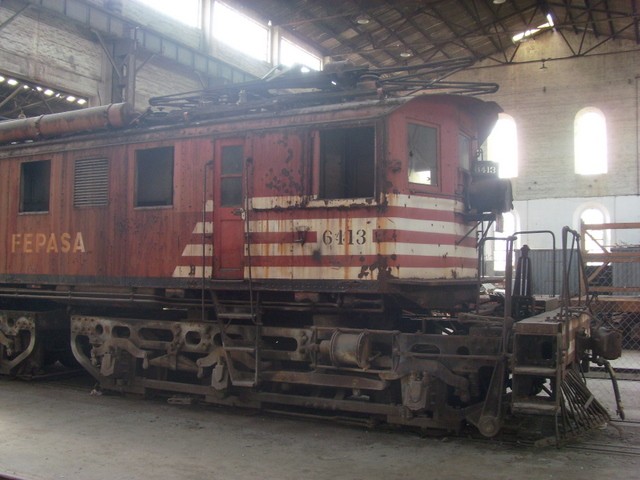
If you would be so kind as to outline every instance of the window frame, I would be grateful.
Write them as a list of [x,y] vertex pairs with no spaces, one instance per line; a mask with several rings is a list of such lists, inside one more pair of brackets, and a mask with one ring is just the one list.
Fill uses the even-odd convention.
[[[512,115],[502,112],[500,112],[495,126],[485,141],[486,147],[486,160],[497,163],[498,165],[498,172],[499,178],[508,179],[514,179],[519,177],[519,155],[518,126],[516,120]],[[513,151],[505,153],[503,148],[496,148],[496,144],[504,145],[505,141],[501,141],[501,137],[496,138],[497,132],[493,135],[500,121],[507,121],[513,128],[513,132],[515,140],[513,144]],[[510,152],[514,156],[513,160],[506,159]],[[496,150],[500,151],[496,155]]]
[[[223,208],[240,208],[244,206],[245,200],[245,191],[243,183],[245,163],[244,144],[231,144],[229,145],[221,145],[220,150],[220,176],[219,180],[220,190],[220,206]],[[240,154],[238,159],[230,159],[233,160],[238,160],[238,164],[239,170],[227,170],[225,166],[235,166],[225,162],[230,158],[225,156],[225,153],[232,150],[238,149]],[[224,200],[227,198],[227,193],[239,194],[239,198],[233,200],[239,201],[229,203]],[[234,185],[239,188],[228,190],[227,187]],[[237,181],[239,184],[235,185]]]
[[[589,203],[581,206],[575,212],[575,217],[576,230],[581,233],[583,229],[583,225],[600,225],[609,223],[609,212],[603,205],[595,203]],[[611,243],[611,229],[599,229],[598,232],[602,232],[602,246],[596,246],[596,250],[587,248],[587,243],[586,238],[583,245],[581,245],[582,250],[587,253],[603,253],[603,250],[606,251],[606,247]],[[585,223],[583,217],[587,211],[596,211],[602,215],[602,222],[598,223]],[[591,241],[598,242],[597,238]],[[585,233],[591,230],[585,229]]]
[[[498,231],[498,223],[494,224],[493,235],[496,239],[492,241],[493,270],[494,274],[501,274],[506,273],[506,262],[507,240],[501,240],[507,238],[520,230],[520,217],[517,211],[514,209],[510,211],[501,213],[502,219],[500,227],[502,229]],[[518,236],[514,239],[513,248],[514,256],[511,258],[514,263],[511,267],[515,267],[516,257],[515,252],[520,248],[521,240]],[[508,227],[512,227],[513,231],[507,231]],[[512,219],[506,222],[506,218]],[[499,266],[504,268],[496,268]]]
[[[377,170],[378,162],[378,154],[379,150],[378,145],[380,128],[377,122],[366,123],[354,125],[353,123],[340,125],[330,125],[314,130],[313,134],[314,140],[313,156],[314,158],[314,198],[323,205],[328,206],[326,202],[334,202],[341,203],[368,200],[377,198],[378,190]],[[354,194],[350,196],[330,196],[325,193],[326,163],[324,156],[325,151],[323,148],[323,133],[335,132],[343,135],[345,140],[348,137],[347,132],[358,129],[369,129],[372,135],[371,142],[371,151],[372,157],[366,166],[363,161],[362,167],[370,167],[370,173],[371,187],[367,195]],[[356,173],[351,172],[355,178],[346,180],[352,183],[349,189],[357,189],[358,183],[354,179],[360,176]],[[348,177],[348,172],[342,172],[344,177]]]
[[[609,169],[609,157],[607,124],[607,120],[603,111],[596,107],[589,106],[581,109],[577,112],[574,118],[574,141],[573,145],[574,153],[574,170],[575,174],[583,176],[604,175],[608,173]],[[585,117],[592,114],[595,114],[603,127],[602,131],[595,131],[591,128],[584,128]],[[599,149],[596,147],[603,147],[600,152],[603,156],[594,160],[593,155]],[[586,146],[582,146],[583,140],[588,142]],[[597,138],[595,133],[599,133]]]
[[[20,172],[19,201],[18,210],[20,214],[45,214],[50,212],[51,204],[51,184],[52,162],[50,158],[43,160],[31,160],[20,163]],[[36,198],[32,192],[36,190],[38,186],[33,184],[43,179],[36,178],[41,175],[47,175],[46,193],[42,195],[42,198]],[[27,186],[25,178],[27,168],[35,170],[37,165],[46,166],[45,171],[41,172],[33,172],[28,173],[30,181]],[[37,204],[38,199],[44,202],[46,196],[46,208],[37,208],[33,206],[26,207],[25,205]],[[27,196],[29,196],[29,202],[25,201]]]
[[[211,30],[209,34],[212,41],[231,49],[247,57],[257,61],[266,62],[270,62],[271,37],[271,33],[268,26],[262,23],[258,20],[246,14],[224,1],[214,0],[211,9],[212,13]],[[245,31],[249,24],[256,28],[256,33],[259,29],[265,35],[264,42],[264,48],[260,56],[256,56],[254,49],[248,49],[238,48],[237,44],[238,38],[227,38],[221,35],[216,35],[217,28],[219,20],[224,22],[225,18],[220,14],[221,10],[229,16],[225,19],[230,22],[237,22],[242,21]],[[216,13],[216,5],[220,6]],[[244,29],[238,29],[239,32]]]
[[[435,124],[412,118],[407,118],[405,125],[404,146],[406,166],[407,170],[406,179],[408,185],[411,190],[415,190],[429,192],[438,192],[442,190],[443,179],[442,174],[443,167],[442,156],[442,138],[441,125]],[[436,175],[437,184],[428,184],[411,181],[411,164],[409,148],[409,125],[411,124],[435,130],[436,146],[436,166],[437,170]]]
[[305,63],[300,64],[311,70],[318,71],[322,70],[323,66],[323,61],[321,56],[309,48],[287,36],[280,36],[278,43],[278,55],[279,63],[289,66],[293,66],[301,63],[290,63],[284,58],[283,52],[287,50],[282,46],[287,44],[291,50],[296,49],[307,57],[315,59],[317,65],[309,65]]
[[[467,172],[471,172],[473,162],[475,159],[474,153],[472,148],[474,140],[473,136],[468,134],[462,130],[458,130],[458,147],[458,168],[463,171]],[[462,138],[466,139],[467,143],[467,149],[468,157],[466,166],[462,166],[462,161],[461,140]]]
[[[166,208],[170,208],[174,206],[175,188],[175,165],[176,149],[174,145],[157,146],[138,148],[134,148],[134,196],[133,201],[135,209]],[[140,188],[141,182],[140,173],[140,166],[141,160],[145,163],[159,162],[159,160],[151,158],[142,159],[138,156],[143,152],[150,152],[156,150],[162,150],[171,151],[170,185],[165,185],[162,187],[168,191],[160,192],[165,194],[165,200],[153,203],[151,200],[147,200],[144,205],[140,203]],[[168,202],[166,200],[169,188],[170,190],[170,198]],[[151,167],[144,167],[152,172]],[[168,162],[168,158],[161,160]]]

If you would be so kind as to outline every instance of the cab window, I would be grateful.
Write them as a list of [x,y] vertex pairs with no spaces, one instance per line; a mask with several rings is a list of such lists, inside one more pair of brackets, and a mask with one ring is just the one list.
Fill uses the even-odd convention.
[[49,208],[50,186],[51,162],[48,160],[23,163],[21,166],[20,189],[20,212],[48,212]]
[[458,139],[458,144],[459,166],[464,170],[469,171],[471,163],[471,151],[470,153],[471,142],[470,138],[463,134],[459,132]]
[[432,127],[410,123],[408,125],[408,136],[407,140],[409,168],[409,182],[418,184],[436,186],[438,185],[438,158],[437,129]]
[[320,197],[324,199],[340,199],[373,197],[375,188],[375,130],[373,126],[352,128],[339,128],[320,131]]
[[161,147],[141,150],[136,151],[136,188],[135,207],[146,207],[169,206],[173,204],[173,189],[174,147]]

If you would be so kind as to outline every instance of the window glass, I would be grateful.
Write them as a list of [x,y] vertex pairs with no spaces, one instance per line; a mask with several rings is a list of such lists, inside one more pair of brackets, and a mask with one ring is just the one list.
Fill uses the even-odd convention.
[[[588,229],[585,233],[584,238],[584,250],[590,253],[601,253],[605,252],[606,231],[601,229],[596,229],[592,230]],[[580,218],[582,224],[589,225],[600,225],[605,223],[605,215],[599,208],[587,208],[581,213]]]
[[360,127],[356,128],[342,128],[320,131],[320,170],[321,174],[320,183],[320,197],[327,199],[350,198],[365,198],[374,196],[375,184],[375,132],[374,127]]
[[438,153],[437,136],[438,132],[436,128],[410,123],[408,126],[408,144],[409,166],[409,182],[427,185],[438,185]]
[[215,39],[253,58],[263,61],[268,61],[269,45],[269,33],[267,27],[221,2],[215,0],[213,8],[212,33]]
[[298,45],[282,37],[280,44],[280,63],[289,66],[296,64],[302,65],[312,70],[319,70],[322,68],[321,59]]
[[518,176],[518,148],[516,123],[513,117],[500,112],[498,120],[487,140],[487,160],[495,162],[499,164],[499,178],[514,178]]
[[174,0],[137,0],[142,3],[176,20],[189,26],[195,27],[199,26],[199,18],[200,0],[182,0],[178,1]]
[[96,159],[79,159],[75,161],[74,176],[74,207],[95,206],[100,206],[107,205],[108,201],[109,179],[109,164],[107,159],[103,158]]
[[243,197],[242,182],[243,156],[243,149],[242,145],[222,146],[221,171],[221,206],[226,207],[241,206]]
[[587,175],[602,174],[607,173],[607,139],[606,120],[603,113],[596,108],[588,107],[579,111],[575,118],[574,125],[574,138],[575,170],[576,174]]
[[174,147],[162,147],[136,151],[136,198],[135,207],[164,206],[172,205],[173,201],[173,173]]
[[45,212],[49,211],[50,184],[50,160],[39,161],[24,163],[21,166],[20,201],[20,212]]
[[[498,223],[495,229],[494,236],[497,238],[506,238],[514,234],[518,229],[518,219],[515,212],[510,212],[502,213],[502,221]],[[507,240],[494,240],[494,247],[493,251],[494,261],[494,272],[505,272],[506,269]],[[518,247],[518,239],[516,240],[513,247],[515,251]],[[516,258],[514,253],[513,260]]]
[[461,169],[470,170],[471,159],[470,144],[470,138],[465,135],[461,133],[458,136],[458,143],[459,165]]

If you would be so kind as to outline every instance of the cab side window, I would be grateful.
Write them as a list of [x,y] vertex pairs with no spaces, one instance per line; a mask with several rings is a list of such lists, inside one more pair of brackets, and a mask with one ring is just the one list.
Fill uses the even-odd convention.
[[222,147],[221,180],[221,206],[226,207],[241,206],[243,198],[242,178],[243,168],[243,145],[230,145]]
[[174,147],[161,147],[141,150],[136,151],[136,180],[135,207],[171,206],[173,203]]
[[21,164],[20,190],[20,212],[49,212],[50,185],[51,167],[50,159],[41,161],[27,162]]
[[375,189],[375,128],[371,126],[352,128],[340,128],[320,131],[320,197],[324,199],[340,199],[373,197]]
[[408,136],[407,140],[409,168],[409,182],[418,184],[436,186],[438,185],[438,149],[437,138],[438,130],[435,128],[417,124],[409,123],[407,126]]

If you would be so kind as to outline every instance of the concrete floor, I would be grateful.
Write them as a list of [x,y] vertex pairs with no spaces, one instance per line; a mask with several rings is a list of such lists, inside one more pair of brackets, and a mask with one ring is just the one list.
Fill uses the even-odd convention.
[[[0,383],[0,472],[29,480],[79,479],[87,480],[188,479],[226,480],[245,479],[367,479],[402,480],[423,478],[516,480],[607,478],[637,478],[640,465],[640,424],[625,424],[623,439],[613,427],[593,433],[563,449],[531,447],[492,440],[478,441],[465,438],[422,438],[411,432],[371,431],[361,428],[316,421],[210,407],[169,405],[163,401],[113,396],[91,396],[89,383],[25,382],[2,379]],[[587,450],[586,446],[616,451],[626,450],[627,454]]]

